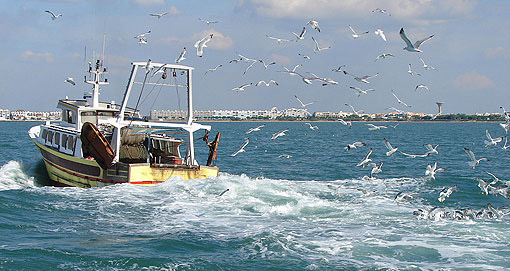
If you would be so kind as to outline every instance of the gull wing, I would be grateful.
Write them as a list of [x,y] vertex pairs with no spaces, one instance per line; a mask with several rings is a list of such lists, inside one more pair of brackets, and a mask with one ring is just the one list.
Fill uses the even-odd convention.
[[367,153],[364,159],[365,160],[369,159],[369,158],[373,151],[371,147],[368,153]]
[[413,47],[412,43],[411,42],[406,35],[403,28],[402,27],[399,33],[401,38],[404,40],[408,47]]
[[356,33],[352,27],[351,26],[350,24],[349,26],[350,30],[354,33],[352,34],[356,34]]
[[493,141],[493,140],[487,128],[486,130],[486,134],[487,138],[491,141]]
[[54,17],[56,17],[56,16],[52,11],[48,10],[44,11],[50,14]]
[[390,151],[394,149],[390,142],[385,138],[383,138],[385,146],[389,149],[387,150],[391,150]]
[[475,155],[470,149],[466,148],[464,148],[464,149],[469,156],[471,160],[476,161],[476,159]]
[[365,79],[366,80],[377,76],[379,74],[377,73],[373,75],[367,75],[362,77],[362,79]]
[[424,144],[424,145],[427,149],[429,151],[433,151],[434,149],[431,144]]
[[421,40],[416,41],[414,45],[415,48],[419,48],[420,45],[424,42],[432,38],[435,35],[431,35],[431,36],[425,38]]

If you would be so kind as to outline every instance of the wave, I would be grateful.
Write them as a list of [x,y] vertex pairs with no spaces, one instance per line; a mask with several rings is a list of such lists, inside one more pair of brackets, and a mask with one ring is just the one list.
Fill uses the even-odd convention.
[[27,175],[24,171],[21,163],[17,161],[9,161],[0,168],[0,191],[6,190],[10,190],[23,189],[35,186],[34,178]]

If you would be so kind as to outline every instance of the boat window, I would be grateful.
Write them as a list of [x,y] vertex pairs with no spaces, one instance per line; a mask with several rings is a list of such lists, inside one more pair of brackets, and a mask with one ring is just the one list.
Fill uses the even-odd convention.
[[55,142],[53,142],[57,145],[61,144],[60,143],[60,133],[55,133]]
[[67,142],[67,136],[66,134],[62,134],[62,136],[61,140],[62,144],[61,144],[63,148],[66,148]]
[[53,133],[52,131],[48,131],[48,135],[47,140],[50,144],[51,143],[53,142]]
[[74,146],[74,141],[72,136],[68,136],[67,141],[67,149],[72,150]]
[[43,129],[41,138],[45,140],[46,142],[48,131],[45,129]]
[[75,117],[73,111],[69,110],[65,110],[63,116],[63,120],[69,123],[74,124],[76,123]]
[[84,112],[81,112],[81,123],[84,123],[89,122],[95,124],[97,123],[97,116],[96,112],[92,111],[88,111]]

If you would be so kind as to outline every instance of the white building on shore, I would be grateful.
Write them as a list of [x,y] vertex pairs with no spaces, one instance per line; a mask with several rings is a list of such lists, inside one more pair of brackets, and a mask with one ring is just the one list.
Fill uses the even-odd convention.
[[[276,119],[280,117],[297,118],[306,118],[310,115],[307,110],[291,108],[280,111],[275,106],[270,110],[195,110],[194,115],[195,119],[203,120],[214,119],[239,119],[243,120],[250,119]],[[150,114],[150,119],[155,120],[184,120],[187,116],[187,111],[181,110],[153,110]]]

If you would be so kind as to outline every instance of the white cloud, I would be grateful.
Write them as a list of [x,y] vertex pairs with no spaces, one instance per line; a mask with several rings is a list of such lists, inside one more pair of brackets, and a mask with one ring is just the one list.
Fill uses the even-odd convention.
[[442,22],[443,20],[437,17],[469,14],[476,5],[476,0],[399,0],[387,1],[383,4],[378,0],[278,0],[252,0],[252,3],[259,14],[280,18],[290,17],[295,18],[319,18],[345,16],[353,16],[366,17],[373,9],[378,8],[387,9],[392,16],[413,21],[419,23]]
[[459,76],[454,80],[454,84],[457,89],[463,89],[461,90],[470,89],[483,89],[488,88],[495,87],[495,83],[490,79],[486,76],[478,73],[476,71],[472,71]]
[[493,48],[488,48],[486,51],[486,56],[490,58],[503,58],[510,59],[510,50],[507,49],[503,47],[497,47]]
[[165,0],[135,0],[136,3],[140,5],[160,5],[165,3]]
[[21,54],[21,58],[25,60],[32,61],[36,61],[36,62],[40,61],[44,61],[48,63],[50,63],[54,61],[54,57],[51,53],[47,52],[39,53],[35,53],[30,50],[27,50]]

